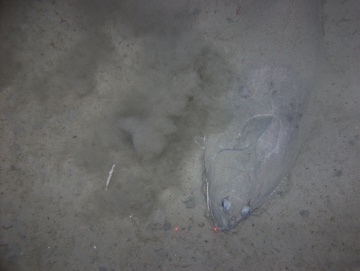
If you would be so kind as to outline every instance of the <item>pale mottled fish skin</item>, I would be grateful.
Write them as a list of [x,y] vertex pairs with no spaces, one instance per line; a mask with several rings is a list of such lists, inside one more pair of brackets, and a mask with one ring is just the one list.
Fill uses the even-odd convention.
[[[208,187],[207,199],[214,226],[221,230],[230,230],[268,199],[288,173],[295,161],[298,151],[299,142],[298,137],[299,123],[304,112],[307,100],[308,92],[296,79],[296,75],[287,69],[267,66],[252,72],[251,80],[247,84],[249,88],[255,87],[252,97],[243,98],[244,103],[253,103],[254,114],[246,119],[241,119],[241,114],[235,115],[228,128],[220,135],[210,135],[207,140],[204,158],[206,183]],[[250,82],[261,82],[254,85]]]

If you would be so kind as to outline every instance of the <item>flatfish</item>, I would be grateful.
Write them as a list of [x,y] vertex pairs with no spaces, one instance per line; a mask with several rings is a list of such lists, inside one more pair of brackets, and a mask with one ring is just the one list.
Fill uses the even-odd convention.
[[[229,95],[229,104],[237,103],[234,107],[244,109],[235,115],[224,132],[216,135],[212,135],[207,138],[204,154],[205,178],[207,202],[214,226],[220,230],[230,230],[268,199],[286,176],[294,163],[298,152],[299,140],[299,123],[304,112],[308,94],[307,88],[301,85],[296,79],[295,73],[286,68],[279,68],[266,66],[253,72],[248,81],[244,87],[248,89],[246,97],[242,97],[240,90]],[[235,96],[241,97],[237,100]]]

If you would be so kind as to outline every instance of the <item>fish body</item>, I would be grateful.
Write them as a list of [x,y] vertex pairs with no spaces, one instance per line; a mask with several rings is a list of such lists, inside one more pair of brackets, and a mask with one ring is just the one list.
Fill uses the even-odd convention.
[[[209,135],[204,153],[205,177],[207,189],[206,197],[214,226],[220,230],[229,230],[234,227],[268,199],[286,176],[294,163],[298,152],[299,140],[299,123],[305,110],[308,92],[296,79],[295,73],[286,68],[276,68],[267,66],[253,71],[245,85],[229,94],[229,105],[240,112],[235,112],[232,120],[224,132],[216,135]],[[242,96],[245,87],[247,94]]]

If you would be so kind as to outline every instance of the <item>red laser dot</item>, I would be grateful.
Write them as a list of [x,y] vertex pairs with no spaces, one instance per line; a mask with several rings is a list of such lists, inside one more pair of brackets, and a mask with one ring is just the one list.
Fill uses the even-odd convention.
[[218,228],[217,227],[213,227],[213,229],[216,233],[218,230]]
[[177,231],[180,229],[177,227],[175,227],[174,230]]

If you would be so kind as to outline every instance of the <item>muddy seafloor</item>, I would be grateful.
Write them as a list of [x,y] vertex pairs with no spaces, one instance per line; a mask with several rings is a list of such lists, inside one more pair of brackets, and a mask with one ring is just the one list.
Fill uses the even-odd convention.
[[[360,148],[359,87],[360,5],[356,0],[339,3],[307,1],[226,1],[222,2],[136,1],[0,1],[0,70],[1,154],[0,175],[0,256],[1,270],[288,270],[359,270],[359,174]],[[222,133],[235,113],[227,107],[228,91],[238,89],[248,96],[252,91],[241,87],[249,78],[249,71],[265,65],[288,67],[297,70],[300,79],[310,90],[309,102],[301,124],[301,146],[295,166],[270,200],[228,233],[214,231],[207,209],[203,184],[203,151],[197,140],[209,134]],[[106,191],[106,182],[113,164],[114,170]],[[238,108],[247,119],[247,107]]]

